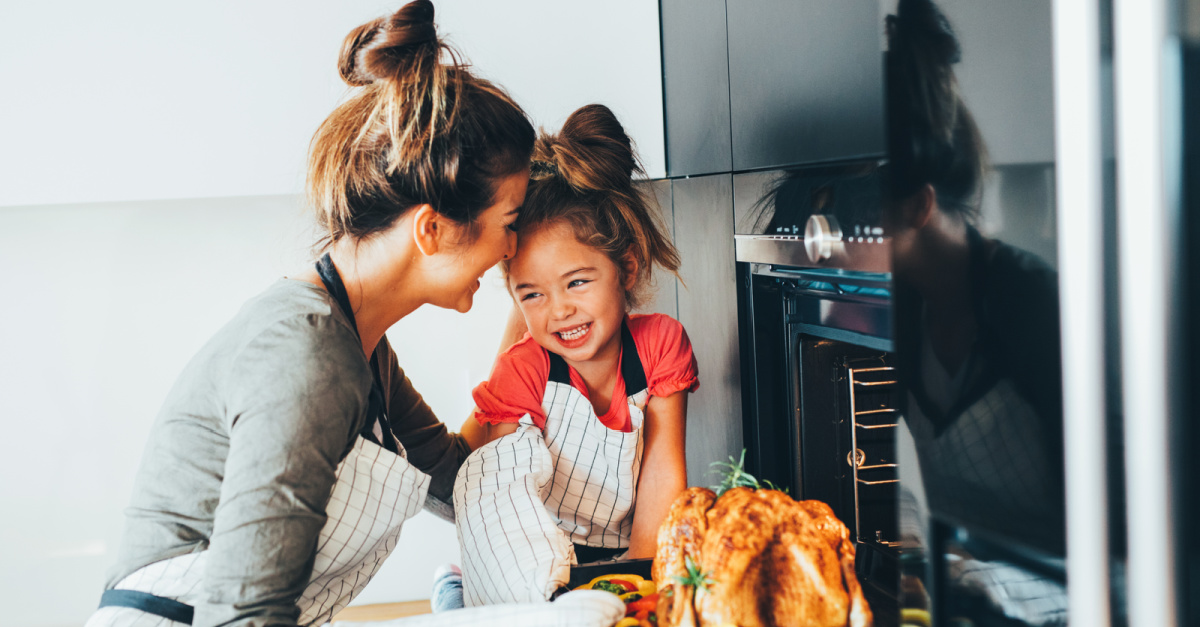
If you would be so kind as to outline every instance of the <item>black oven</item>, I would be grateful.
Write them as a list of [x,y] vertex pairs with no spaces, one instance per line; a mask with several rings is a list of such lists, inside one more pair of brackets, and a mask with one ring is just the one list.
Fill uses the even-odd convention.
[[894,363],[891,300],[890,249],[878,220],[880,175],[876,163],[857,164],[734,176],[739,232],[735,237],[742,363],[744,438],[748,471],[784,489],[797,499],[815,499],[828,503],[857,543],[857,571],[879,626],[895,625],[899,612],[899,543],[896,442],[899,420],[900,390]]

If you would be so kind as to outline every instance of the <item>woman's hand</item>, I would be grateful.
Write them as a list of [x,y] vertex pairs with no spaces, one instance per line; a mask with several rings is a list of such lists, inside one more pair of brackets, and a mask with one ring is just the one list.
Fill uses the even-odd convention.
[[475,418],[477,407],[471,414],[463,425],[460,433],[470,448],[475,450],[493,440],[505,435],[515,432],[519,425],[515,423],[508,423],[481,425]]
[[528,330],[525,319],[518,306],[515,303],[510,311],[499,349],[498,354],[502,353],[514,344],[522,339]]
[[630,545],[626,558],[652,558],[656,552],[658,529],[675,499],[687,486],[685,447],[685,434],[687,391],[681,391],[666,397],[651,397],[646,407],[643,457],[636,498]]

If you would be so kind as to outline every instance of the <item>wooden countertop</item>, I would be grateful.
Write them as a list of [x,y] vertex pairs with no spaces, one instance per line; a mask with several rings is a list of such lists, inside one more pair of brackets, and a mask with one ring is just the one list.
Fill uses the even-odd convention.
[[353,606],[347,607],[333,617],[331,622],[340,621],[366,622],[373,621],[383,621],[403,617],[431,613],[430,600],[419,600],[404,602]]

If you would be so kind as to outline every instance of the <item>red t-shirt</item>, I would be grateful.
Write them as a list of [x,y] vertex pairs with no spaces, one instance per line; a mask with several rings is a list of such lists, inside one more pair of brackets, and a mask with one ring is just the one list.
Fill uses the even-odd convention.
[[[528,412],[539,429],[544,427],[546,418],[542,403],[550,370],[550,360],[547,351],[527,335],[499,356],[489,379],[474,388],[473,397],[478,409],[474,416],[481,424],[516,423]],[[628,315],[626,321],[645,372],[650,397],[665,397],[682,390],[693,391],[698,387],[697,366],[687,334],[679,322],[664,314]],[[598,417],[604,425],[618,431],[630,431],[632,426],[626,398],[630,395],[620,374],[620,362],[618,362],[618,375],[608,412]],[[587,398],[587,386],[574,368],[569,368],[572,386]]]

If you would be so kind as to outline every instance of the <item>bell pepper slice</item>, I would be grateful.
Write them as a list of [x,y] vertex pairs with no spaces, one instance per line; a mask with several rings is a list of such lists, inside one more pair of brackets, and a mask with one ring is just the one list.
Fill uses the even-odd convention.
[[656,609],[659,597],[659,594],[653,594],[631,602],[627,604],[627,612],[637,613],[644,610],[650,612]]

